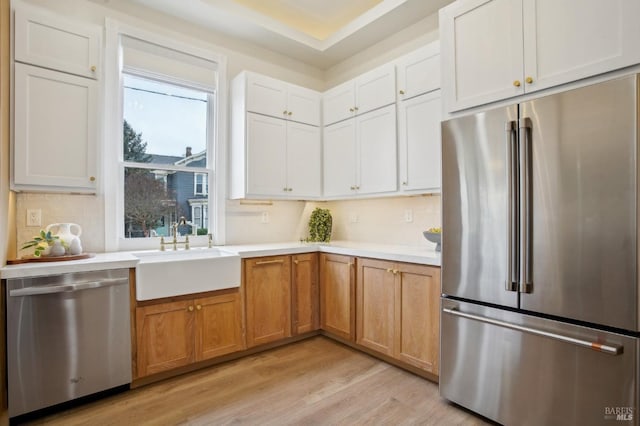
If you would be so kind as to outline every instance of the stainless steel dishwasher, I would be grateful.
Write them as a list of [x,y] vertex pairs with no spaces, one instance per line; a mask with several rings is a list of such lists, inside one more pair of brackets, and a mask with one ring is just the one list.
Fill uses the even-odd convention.
[[8,415],[13,417],[101,391],[131,383],[131,352],[128,268],[110,270],[72,273],[32,278],[8,279],[6,288],[7,310]]

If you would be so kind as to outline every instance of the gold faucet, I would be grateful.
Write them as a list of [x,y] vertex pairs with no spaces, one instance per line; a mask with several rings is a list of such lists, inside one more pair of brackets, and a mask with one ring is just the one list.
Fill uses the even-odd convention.
[[177,250],[177,245],[185,244],[185,250],[189,250],[190,247],[189,242],[189,235],[187,234],[184,241],[177,241],[177,237],[178,227],[182,225],[187,225],[186,219],[183,215],[179,220],[172,225],[173,235],[172,242],[165,242],[163,237],[161,237],[160,244],[160,251],[165,251],[165,245],[171,244],[173,247],[173,251]]

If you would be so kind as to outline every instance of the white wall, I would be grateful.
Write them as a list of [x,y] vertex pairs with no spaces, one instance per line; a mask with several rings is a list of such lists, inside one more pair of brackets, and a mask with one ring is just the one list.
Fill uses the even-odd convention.
[[439,39],[438,24],[438,13],[427,17],[412,25],[352,56],[325,71],[325,90],[337,85],[367,71],[396,59],[431,42]]

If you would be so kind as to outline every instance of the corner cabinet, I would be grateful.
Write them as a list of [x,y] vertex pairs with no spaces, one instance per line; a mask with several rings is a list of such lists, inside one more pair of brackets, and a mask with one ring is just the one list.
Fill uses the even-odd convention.
[[207,297],[155,303],[147,303],[136,308],[137,373],[135,378],[139,378],[173,369],[241,350],[245,348],[242,330],[242,310],[240,293],[238,289]]
[[326,127],[325,126],[323,139],[324,149],[323,155],[324,173],[324,197],[341,197],[359,195],[389,193],[397,191],[397,146],[396,123],[396,105],[390,105]]
[[358,258],[356,306],[357,318],[357,336],[356,343],[363,346],[438,376],[439,330],[440,268],[362,258]]
[[254,73],[243,72],[232,81],[231,169],[230,198],[237,199],[247,198],[292,199],[318,199],[321,195],[321,148],[320,119],[320,93]]
[[318,274],[318,253],[307,253],[307,254],[292,255],[292,334],[295,335],[301,334],[319,329],[319,297]]
[[54,190],[64,192],[95,192],[97,185],[97,151],[98,83],[100,48],[100,29],[76,24],[52,14],[27,5],[21,5],[15,11],[14,119],[12,190]]
[[624,0],[583,0],[577,8],[574,0],[459,0],[440,10],[440,22],[443,89],[446,110],[451,112],[551,87],[639,63],[640,55],[637,43],[640,38],[640,26],[636,24],[640,12],[640,2]]
[[320,278],[320,293],[321,329],[326,331],[335,336],[350,341],[355,341],[355,258],[348,256],[321,253],[320,258],[319,274]]

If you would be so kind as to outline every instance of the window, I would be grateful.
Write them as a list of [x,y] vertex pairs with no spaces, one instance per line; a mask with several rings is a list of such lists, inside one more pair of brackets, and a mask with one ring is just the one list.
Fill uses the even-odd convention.
[[184,218],[193,226],[202,227],[201,214],[195,219],[187,201],[193,194],[207,196],[208,173],[194,172],[188,169],[207,169],[207,117],[209,93],[164,82],[123,73],[123,148],[124,172],[124,216],[125,238],[160,236],[170,236],[172,221],[166,218]]
[[[215,235],[215,244],[224,244],[224,216],[225,160],[217,152],[224,152],[226,115],[226,58],[206,48],[196,47],[201,41],[189,41],[188,37],[165,30],[155,32],[107,20],[105,76],[105,94],[116,94],[105,96],[106,108],[104,179],[105,205],[106,251],[158,248],[158,241],[150,237],[170,235],[172,224],[184,217],[190,227],[180,227],[180,234],[210,231]],[[193,237],[192,245],[206,244],[206,237]],[[197,204],[199,212],[193,210]]]
[[194,176],[194,195],[202,195],[206,196],[208,193],[208,183],[207,174],[195,173]]

